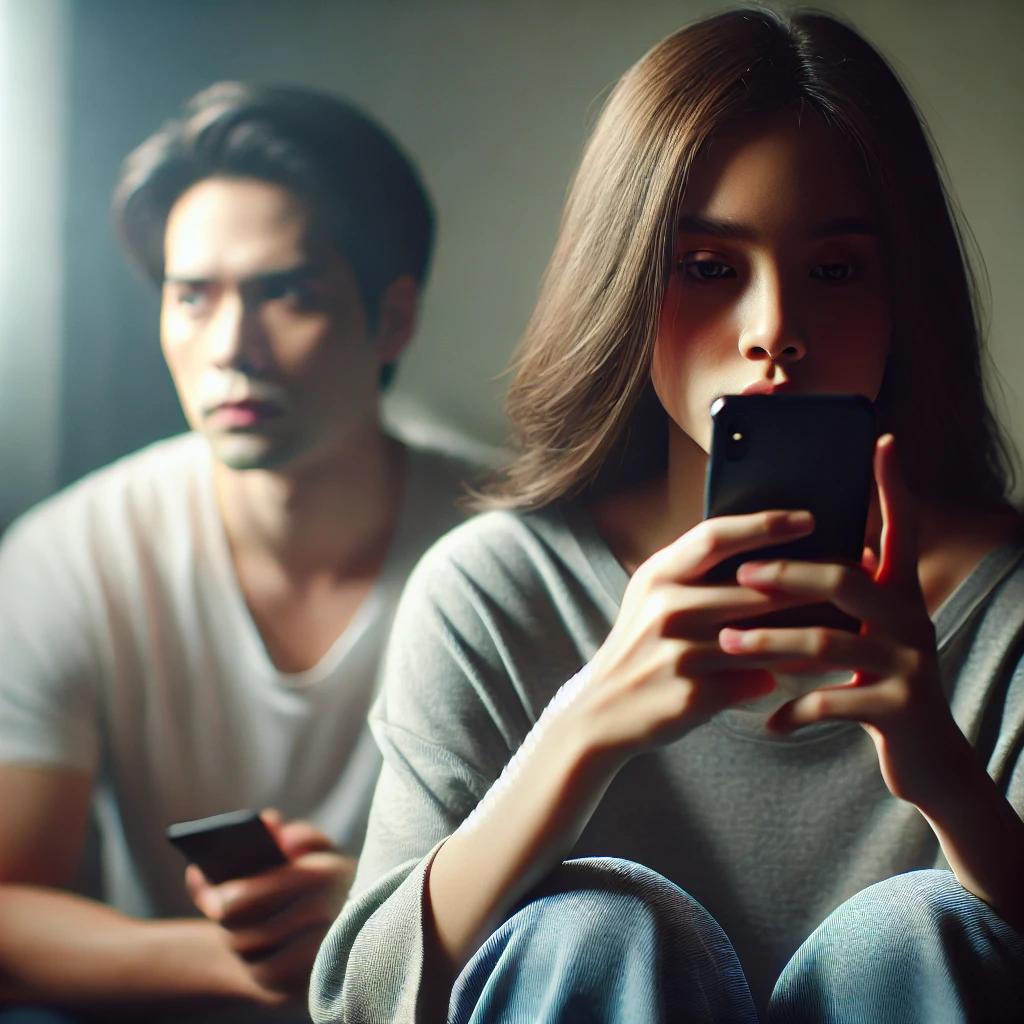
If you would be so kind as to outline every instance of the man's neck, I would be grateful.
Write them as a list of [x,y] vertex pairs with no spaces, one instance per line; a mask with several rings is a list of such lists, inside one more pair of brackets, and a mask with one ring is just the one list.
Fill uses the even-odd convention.
[[404,475],[404,447],[373,424],[358,435],[347,438],[344,447],[285,471],[235,470],[215,461],[214,468],[215,495],[234,563],[273,564],[283,575],[297,583],[313,575],[360,576],[378,566],[397,521]]

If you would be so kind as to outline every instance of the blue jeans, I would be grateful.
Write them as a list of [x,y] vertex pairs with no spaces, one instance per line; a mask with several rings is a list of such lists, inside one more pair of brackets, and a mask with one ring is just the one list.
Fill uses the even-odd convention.
[[[607,858],[590,858],[567,862],[527,904],[516,912],[489,937],[455,982],[449,1010],[450,1024],[646,1024],[660,1021],[717,1024],[753,1024],[759,1019],[735,950],[715,920],[689,895],[656,872],[635,863]],[[795,953],[778,980],[766,1013],[770,1024],[951,1024],[1024,1020],[1024,937],[961,886],[949,871],[921,870],[890,878],[864,890],[835,910]]]

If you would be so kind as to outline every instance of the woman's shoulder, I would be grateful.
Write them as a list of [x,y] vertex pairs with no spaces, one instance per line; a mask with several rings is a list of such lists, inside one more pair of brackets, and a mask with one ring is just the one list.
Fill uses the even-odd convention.
[[605,564],[613,560],[585,513],[571,505],[558,505],[534,511],[490,510],[472,517],[435,542],[421,559],[405,587],[407,599],[454,611],[457,605],[500,606],[509,614],[527,613],[529,608],[582,602],[614,603],[618,566]]
[[505,574],[520,575],[540,558],[550,559],[553,551],[562,551],[573,538],[572,526],[561,509],[549,508],[540,511],[490,510],[478,513],[452,529],[433,544],[423,556],[414,575],[421,577],[449,576],[452,572],[473,577],[501,570]]

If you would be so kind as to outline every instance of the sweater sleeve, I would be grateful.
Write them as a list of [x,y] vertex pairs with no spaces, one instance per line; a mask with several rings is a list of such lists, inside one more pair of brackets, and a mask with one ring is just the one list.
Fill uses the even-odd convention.
[[436,850],[480,801],[533,724],[546,695],[529,693],[520,682],[521,667],[510,652],[523,649],[510,634],[530,627],[521,621],[528,600],[498,557],[463,527],[429,551],[410,578],[397,611],[386,657],[382,690],[371,716],[371,726],[382,753],[383,765],[371,810],[367,838],[350,898],[320,949],[312,977],[310,1008],[316,1022],[414,1022],[423,962],[424,890],[428,867]]

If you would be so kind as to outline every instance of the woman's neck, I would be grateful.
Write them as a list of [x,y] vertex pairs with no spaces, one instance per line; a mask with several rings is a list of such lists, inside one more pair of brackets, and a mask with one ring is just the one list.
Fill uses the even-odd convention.
[[600,532],[617,558],[630,574],[645,560],[693,527],[703,518],[704,484],[708,455],[682,431],[672,430],[669,437],[667,470],[664,475],[623,491],[599,499],[591,508],[591,513]]
[[918,546],[918,575],[929,614],[934,614],[940,606],[988,553],[1022,534],[1024,523],[1019,513],[1012,511],[987,512],[950,506],[932,505],[923,508],[919,517]]
[[[667,472],[664,476],[597,500],[590,509],[596,526],[617,559],[630,574],[649,557],[702,520],[707,454],[683,432],[673,430],[670,436]],[[987,553],[1024,532],[1024,519],[1018,512],[983,512],[934,503],[918,503],[917,519],[920,582],[928,610],[933,614]],[[881,526],[876,499],[872,501],[866,543],[877,551]]]

